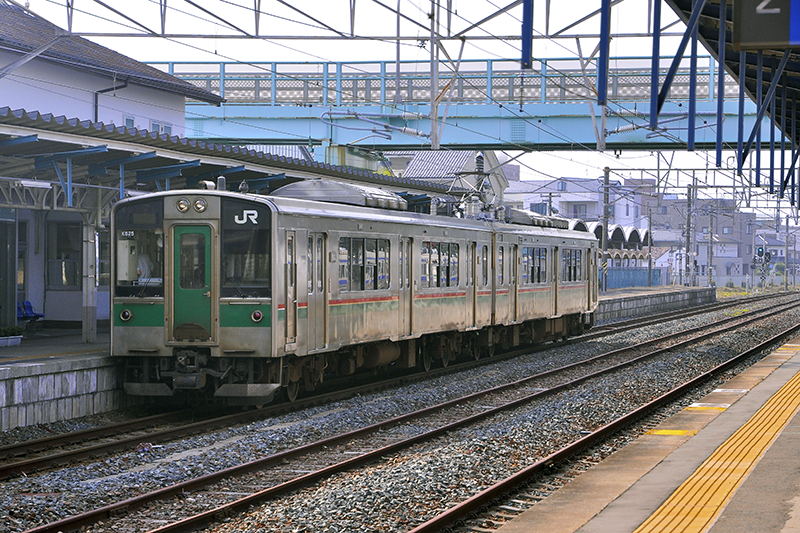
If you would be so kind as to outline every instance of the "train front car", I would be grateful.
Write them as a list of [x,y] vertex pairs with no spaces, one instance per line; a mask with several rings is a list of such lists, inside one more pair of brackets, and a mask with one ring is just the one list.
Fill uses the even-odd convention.
[[125,359],[124,390],[131,396],[172,397],[192,401],[213,395],[231,405],[257,405],[270,402],[280,386],[280,361],[272,357],[271,259],[273,255],[272,212],[267,202],[247,200],[236,194],[211,191],[179,191],[137,197],[119,202],[112,213],[113,254],[112,293],[113,318],[111,338],[112,354]]

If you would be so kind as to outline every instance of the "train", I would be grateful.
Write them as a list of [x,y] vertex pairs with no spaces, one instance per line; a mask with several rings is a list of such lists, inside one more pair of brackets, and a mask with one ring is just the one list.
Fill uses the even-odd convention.
[[574,336],[592,327],[598,302],[598,244],[594,233],[569,229],[570,221],[506,207],[488,208],[473,196],[455,203],[437,199],[431,202],[431,214],[409,211],[402,196],[373,187],[315,179],[293,182],[267,194],[228,191],[224,183],[201,182],[206,188],[163,191],[122,199],[111,212],[111,355],[121,360],[124,390],[130,396],[225,403],[229,405],[260,406],[280,398],[292,401],[319,388],[324,382],[361,373],[378,376],[384,371],[445,366],[455,359],[489,357],[497,350]]

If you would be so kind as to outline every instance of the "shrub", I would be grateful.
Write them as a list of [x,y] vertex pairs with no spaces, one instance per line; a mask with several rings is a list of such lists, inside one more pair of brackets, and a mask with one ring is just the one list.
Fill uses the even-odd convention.
[[0,337],[15,336],[22,335],[24,331],[24,328],[20,326],[8,326],[0,328]]

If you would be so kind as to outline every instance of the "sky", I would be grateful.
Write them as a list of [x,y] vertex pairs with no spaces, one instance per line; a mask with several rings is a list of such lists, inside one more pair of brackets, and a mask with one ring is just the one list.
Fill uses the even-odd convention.
[[[162,0],[167,5],[165,29],[167,34],[204,35],[204,39],[149,37],[89,37],[100,44],[141,61],[297,61],[301,62],[394,60],[396,56],[397,15],[389,9],[400,7],[401,60],[429,61],[431,0],[234,0]],[[585,150],[577,152],[539,152],[519,157],[521,179],[543,179],[549,177],[599,177],[607,165],[616,179],[654,177],[653,169],[668,167],[668,161],[677,167],[701,169],[715,166],[714,153],[679,151],[662,156],[648,151],[594,152]],[[535,58],[576,57],[579,44],[584,57],[594,52],[600,23],[597,16],[575,24],[598,8],[599,0],[534,1],[534,35],[564,33],[572,38],[534,39],[533,54]],[[75,8],[71,29],[76,32],[142,34],[161,31],[161,0],[72,0]],[[476,59],[519,58],[522,8],[517,7],[469,31],[468,35],[477,39],[467,41],[462,52],[460,40],[448,39],[444,45],[450,56]],[[648,33],[651,0],[625,0],[612,9],[612,33],[623,33],[629,36],[612,39],[610,56],[650,56],[651,38],[630,35]],[[452,36],[510,4],[512,0],[451,0],[448,18],[448,0],[439,0],[440,34]],[[68,25],[66,0],[27,0],[30,9],[65,29]],[[662,4],[662,28],[677,35],[685,29],[669,6]],[[680,38],[673,35],[662,38],[662,55],[667,56],[675,52]],[[232,39],[227,36],[245,33],[256,35],[256,18],[253,7],[260,4],[258,39]],[[705,176],[710,182],[732,184],[732,171]],[[684,187],[689,175],[674,173],[667,180],[677,187]],[[349,36],[351,32],[362,39],[329,39],[334,35]],[[775,200],[770,200],[765,213],[774,213]],[[733,152],[725,152],[723,159],[730,166]],[[354,21],[350,19],[350,4],[356,7]],[[550,3],[550,18],[545,18],[545,5]],[[104,4],[120,12],[128,19],[106,8]]]

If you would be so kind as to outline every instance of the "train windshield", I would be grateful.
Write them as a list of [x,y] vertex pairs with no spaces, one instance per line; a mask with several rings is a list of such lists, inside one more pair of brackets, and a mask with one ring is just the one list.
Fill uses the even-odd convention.
[[159,198],[127,204],[119,207],[116,212],[115,222],[116,238],[115,295],[122,296],[152,297],[164,295],[163,271],[164,261],[163,212],[163,200]]
[[236,297],[255,298],[271,296],[271,231],[271,220],[269,208],[262,204],[227,199],[222,202],[221,241],[222,280],[220,297]]

